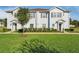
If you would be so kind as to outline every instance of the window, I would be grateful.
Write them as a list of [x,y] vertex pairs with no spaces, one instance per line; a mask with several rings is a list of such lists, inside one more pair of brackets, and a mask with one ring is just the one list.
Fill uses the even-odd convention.
[[52,24],[52,27],[56,26],[54,25],[56,24]]
[[62,13],[61,13],[55,12],[57,13],[51,13],[51,17],[62,17]]
[[35,18],[35,13],[30,13],[30,18]]
[[14,16],[17,17],[17,13],[15,13]]
[[42,28],[46,28],[46,24],[42,24]]
[[56,17],[57,15],[57,13],[51,13],[51,17]]
[[62,13],[57,13],[57,17],[62,17]]
[[53,17],[53,13],[51,13],[51,17]]
[[30,24],[30,28],[33,28],[34,25],[32,24]]
[[41,18],[47,18],[47,13],[41,13]]

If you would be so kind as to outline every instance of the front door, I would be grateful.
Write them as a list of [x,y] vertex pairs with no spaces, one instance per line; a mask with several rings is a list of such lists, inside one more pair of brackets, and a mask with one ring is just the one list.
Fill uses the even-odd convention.
[[17,24],[15,23],[13,23],[13,26],[12,31],[16,31],[17,29]]
[[59,31],[61,31],[61,26],[62,24],[60,22],[59,27]]

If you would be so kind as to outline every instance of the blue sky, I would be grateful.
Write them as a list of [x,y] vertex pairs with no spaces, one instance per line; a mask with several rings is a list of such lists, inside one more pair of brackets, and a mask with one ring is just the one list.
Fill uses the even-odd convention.
[[[62,9],[69,10],[70,10],[74,11],[79,10],[79,6],[58,6],[62,8]],[[5,10],[13,10],[17,8],[17,7],[21,7],[19,6],[0,6],[0,9]],[[79,20],[79,12],[71,12],[70,14],[71,18],[76,19],[74,20]],[[22,7],[35,8],[47,8],[49,9],[55,6],[22,6]]]

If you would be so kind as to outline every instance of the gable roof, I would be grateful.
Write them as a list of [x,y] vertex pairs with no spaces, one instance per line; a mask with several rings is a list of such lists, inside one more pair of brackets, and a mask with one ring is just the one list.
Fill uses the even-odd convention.
[[[70,11],[62,9],[63,8],[58,7],[54,7],[50,9],[42,8],[40,8],[30,9],[30,12],[38,12],[36,11],[43,12],[50,12],[48,11],[52,10],[56,8],[64,12],[68,12],[69,14]],[[8,13],[12,13],[14,10],[8,10],[9,11],[5,11]],[[15,9],[16,11],[16,9],[20,8],[19,7]]]
[[56,8],[64,12],[70,12],[70,11],[62,9],[63,8],[58,7],[54,7],[54,8],[49,9],[52,10]]
[[14,11],[10,10],[9,10],[4,12],[11,13]]

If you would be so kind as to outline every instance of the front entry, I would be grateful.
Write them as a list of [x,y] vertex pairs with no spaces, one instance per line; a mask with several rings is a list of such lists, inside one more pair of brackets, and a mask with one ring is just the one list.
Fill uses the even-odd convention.
[[17,29],[17,25],[18,24],[14,23],[13,22],[12,31],[16,31]]
[[61,26],[62,24],[60,22],[59,27],[59,31],[61,31]]

